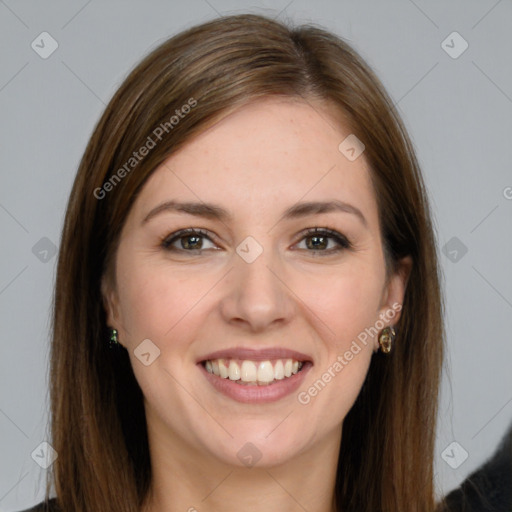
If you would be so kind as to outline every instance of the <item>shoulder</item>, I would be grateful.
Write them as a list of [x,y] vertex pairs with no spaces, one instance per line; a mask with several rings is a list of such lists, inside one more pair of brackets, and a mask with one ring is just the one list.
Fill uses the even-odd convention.
[[19,512],[60,512],[60,510],[57,505],[56,500],[57,499],[53,498],[48,501],[44,501],[30,508]]

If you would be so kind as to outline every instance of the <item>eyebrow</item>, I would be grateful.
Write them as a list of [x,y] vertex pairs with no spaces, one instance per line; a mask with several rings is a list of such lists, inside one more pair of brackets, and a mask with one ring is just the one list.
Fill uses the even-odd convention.
[[[164,212],[177,212],[224,222],[230,221],[233,217],[230,212],[218,205],[201,202],[182,202],[171,200],[163,203],[152,209],[143,219],[142,224],[146,223],[152,218]],[[316,214],[328,213],[337,211],[355,215],[362,223],[366,227],[368,227],[368,223],[362,212],[356,207],[348,203],[338,200],[332,200],[328,201],[314,201],[298,203],[289,208],[284,212],[279,221],[285,220],[289,220]]]

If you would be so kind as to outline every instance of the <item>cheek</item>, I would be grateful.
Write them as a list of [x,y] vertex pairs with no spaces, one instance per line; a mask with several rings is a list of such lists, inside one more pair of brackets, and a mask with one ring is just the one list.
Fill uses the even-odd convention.
[[324,325],[323,331],[327,333],[326,339],[333,341],[340,350],[360,333],[375,323],[382,298],[382,287],[384,276],[372,267],[362,266],[359,271],[344,272],[342,268],[338,273],[330,275],[319,280],[302,284],[298,294]]
[[[119,285],[121,312],[124,327],[127,331],[128,341],[131,345],[135,345],[144,339],[149,338],[162,348],[169,337],[173,337],[173,346],[179,345],[183,336],[174,336],[186,325],[190,326],[187,320],[194,316],[196,306],[200,303],[201,299],[214,285],[217,279],[204,276],[196,279],[191,274],[191,270],[182,271],[178,270],[170,272],[168,268],[159,264],[151,265],[141,262],[119,259]],[[131,269],[124,274],[123,269]]]
[[[377,277],[370,279],[368,272],[363,280],[360,275],[343,276],[329,279],[328,292],[309,293],[307,303],[318,318],[316,322],[317,329],[329,334],[323,337],[325,351],[308,379],[298,392],[297,401],[312,415],[321,419],[322,428],[328,430],[340,424],[351,409],[359,394],[367,374],[373,352],[373,340],[370,327],[374,325],[380,301],[380,281]],[[304,286],[304,294],[308,292]]]
[[368,265],[358,265],[344,272],[343,269],[325,279],[315,281],[315,286],[302,285],[301,293],[305,303],[315,313],[317,330],[322,332],[324,351],[316,368],[300,391],[298,398],[299,403],[308,407],[312,407],[316,414],[322,417],[326,428],[333,427],[341,422],[356,400],[367,374],[373,352],[374,341],[372,328],[378,318],[377,314],[381,300],[382,285],[385,277],[378,266]]

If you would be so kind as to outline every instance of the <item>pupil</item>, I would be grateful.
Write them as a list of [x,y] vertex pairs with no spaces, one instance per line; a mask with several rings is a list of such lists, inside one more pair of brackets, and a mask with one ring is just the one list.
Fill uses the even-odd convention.
[[[188,248],[195,249],[199,248],[194,244],[198,244],[201,240],[199,236],[194,235],[190,235],[184,238],[185,241],[184,248]],[[188,241],[192,239],[196,241],[191,244]]]
[[[183,245],[183,238],[182,240],[182,244],[184,248],[197,249],[201,241],[201,237],[193,235],[190,235],[184,238],[185,242]],[[311,244],[309,244],[312,248],[316,249],[321,248],[325,248],[326,246],[325,237],[321,236],[312,236],[310,238]],[[194,240],[191,243],[190,240]]]
[[[313,243],[313,248],[316,249],[320,247],[321,248],[326,248],[325,237],[321,236],[314,236],[310,238]],[[318,243],[319,240],[322,240],[322,242]]]

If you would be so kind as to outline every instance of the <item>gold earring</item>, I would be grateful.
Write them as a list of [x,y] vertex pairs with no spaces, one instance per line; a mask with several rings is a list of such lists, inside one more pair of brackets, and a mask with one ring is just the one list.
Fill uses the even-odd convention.
[[381,332],[378,339],[381,351],[387,354],[391,351],[392,343],[395,339],[396,333],[395,329],[391,326],[386,326]]

